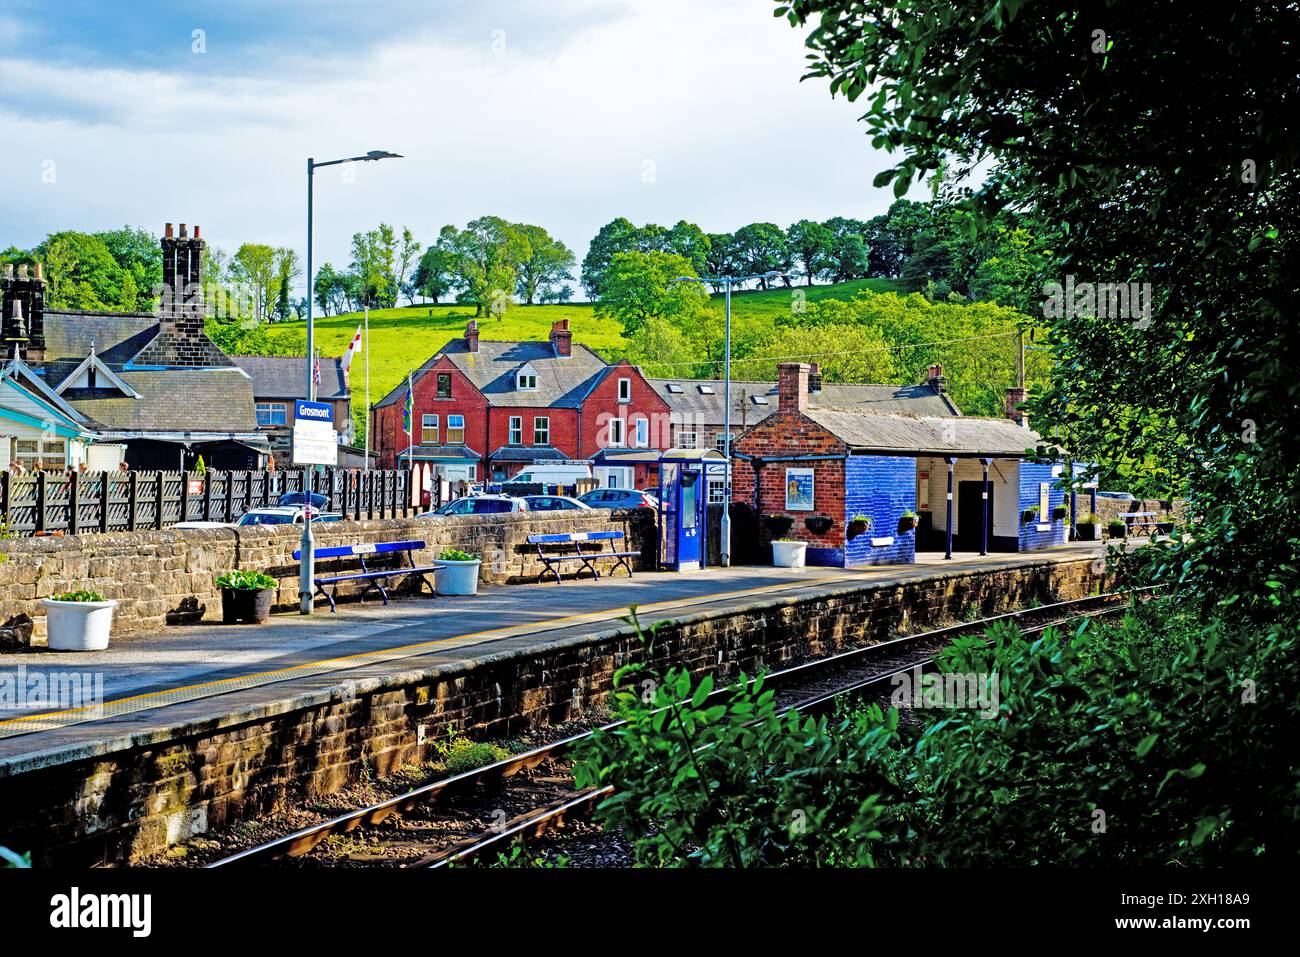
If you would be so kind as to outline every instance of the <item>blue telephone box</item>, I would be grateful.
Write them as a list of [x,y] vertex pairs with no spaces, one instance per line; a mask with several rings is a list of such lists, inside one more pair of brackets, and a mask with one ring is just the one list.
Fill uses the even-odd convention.
[[660,456],[659,515],[660,567],[668,570],[678,571],[702,569],[707,565],[707,475],[709,467],[726,461],[720,452],[710,449],[670,449]]

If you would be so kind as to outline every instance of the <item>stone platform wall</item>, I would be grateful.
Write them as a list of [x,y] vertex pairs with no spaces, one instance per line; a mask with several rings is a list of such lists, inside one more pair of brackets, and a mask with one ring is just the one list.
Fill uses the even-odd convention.
[[[331,793],[368,772],[382,777],[411,762],[432,760],[431,743],[454,729],[478,738],[498,738],[555,725],[607,702],[615,669],[644,655],[643,646],[625,625],[556,642],[542,648],[500,652],[448,666],[344,682],[340,686],[195,723],[169,727],[86,754],[39,754],[0,762],[0,843],[32,854],[37,864],[127,863],[189,836],[252,818],[304,797]],[[658,633],[656,664],[684,664],[697,676],[712,671],[724,679],[932,628],[960,619],[1093,594],[1106,584],[1093,561],[1045,562],[1013,569],[939,572],[929,580],[831,585],[820,595],[802,598],[767,595],[739,609],[710,611],[673,620]]]

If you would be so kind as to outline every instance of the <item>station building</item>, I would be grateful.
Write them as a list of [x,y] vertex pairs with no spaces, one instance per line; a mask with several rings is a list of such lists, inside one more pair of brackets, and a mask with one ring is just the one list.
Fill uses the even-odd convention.
[[1063,466],[1039,461],[1042,441],[1014,407],[1024,394],[1009,395],[1008,405],[1019,421],[961,416],[904,415],[809,404],[809,365],[790,363],[779,366],[777,411],[739,436],[733,447],[733,501],[749,503],[762,518],[763,535],[794,538],[806,542],[808,564],[848,566],[915,562],[917,551],[1029,551],[1066,543],[1065,491],[1054,486]]

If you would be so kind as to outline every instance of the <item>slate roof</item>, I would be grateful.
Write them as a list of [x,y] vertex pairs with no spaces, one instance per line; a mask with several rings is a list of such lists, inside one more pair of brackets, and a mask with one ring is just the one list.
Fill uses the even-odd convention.
[[[251,377],[253,394],[256,400],[271,399],[289,400],[306,398],[306,380],[305,357],[232,356],[234,363]],[[321,357],[321,382],[317,387],[317,396],[321,401],[348,398],[349,390],[340,358]]]
[[[820,391],[809,393],[809,408],[850,408],[886,414],[896,413],[945,417],[960,416],[960,411],[947,394],[935,392],[929,385],[844,384],[826,382]],[[690,417],[691,422],[722,428],[725,413],[723,380],[660,379],[647,379],[674,413]],[[774,381],[738,381],[733,379],[731,384],[732,402],[732,427],[736,429],[752,427],[778,409],[778,387]],[[754,396],[767,398],[766,404],[754,403]],[[713,394],[702,393],[701,386],[712,388]],[[670,389],[670,385],[680,387],[680,393]]]
[[422,459],[441,458],[450,458],[478,460],[482,458],[480,453],[465,445],[442,445],[420,444],[408,449],[403,449],[398,452],[398,457],[411,456]]
[[492,461],[503,462],[528,462],[567,461],[570,456],[553,447],[529,446],[507,446],[500,447],[491,453],[489,457]]
[[220,365],[208,367],[154,369],[132,368],[132,364],[162,333],[158,317],[152,314],[50,311],[44,313],[45,359],[39,366],[47,385],[55,389],[80,366],[92,349],[107,366],[141,396],[130,399],[115,388],[66,389],[62,397],[106,433],[143,433],[148,432],[253,435],[258,431],[250,378],[205,338]]
[[938,417],[883,414],[857,409],[809,408],[805,415],[834,434],[855,451],[881,454],[1016,458],[1022,457],[1042,441],[1038,434],[1009,420],[968,417]]
[[[545,406],[555,408],[578,408],[584,398],[599,382],[611,367],[593,351],[577,343],[573,344],[571,357],[557,357],[549,340],[529,341],[506,341],[480,340],[478,352],[470,352],[464,338],[452,339],[413,373],[418,380],[442,356],[447,355],[460,371],[497,407]],[[521,391],[515,388],[514,372],[527,361],[537,373],[538,385],[536,390]],[[407,383],[403,382],[375,405],[386,406],[398,401],[404,396]]]

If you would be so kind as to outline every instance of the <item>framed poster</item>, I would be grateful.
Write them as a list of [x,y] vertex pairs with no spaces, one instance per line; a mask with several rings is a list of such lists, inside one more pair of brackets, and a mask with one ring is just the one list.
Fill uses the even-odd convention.
[[1049,521],[1051,512],[1050,501],[1049,483],[1042,482],[1039,488],[1039,522],[1045,522]]
[[787,468],[785,481],[786,493],[786,511],[812,511],[814,507],[814,479],[815,471],[811,468]]

